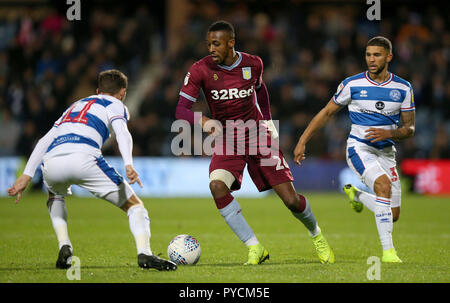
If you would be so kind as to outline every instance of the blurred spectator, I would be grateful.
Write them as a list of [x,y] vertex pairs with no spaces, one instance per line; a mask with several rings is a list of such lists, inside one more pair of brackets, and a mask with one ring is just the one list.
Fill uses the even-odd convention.
[[21,125],[12,115],[10,109],[6,108],[2,110],[2,114],[0,118],[0,126],[1,124],[0,133],[0,156],[11,156],[15,155],[15,151],[16,145],[20,135],[21,129]]
[[37,142],[39,138],[37,134],[36,125],[32,120],[27,120],[24,124],[22,133],[17,141],[16,150],[17,154],[22,155],[29,157],[31,154],[33,150],[34,146]]
[[430,153],[430,158],[434,159],[449,158],[450,158],[450,151],[449,147],[450,145],[450,141],[447,135],[447,132],[444,124],[440,124],[439,126],[438,124],[436,135],[435,135],[433,144],[432,149]]

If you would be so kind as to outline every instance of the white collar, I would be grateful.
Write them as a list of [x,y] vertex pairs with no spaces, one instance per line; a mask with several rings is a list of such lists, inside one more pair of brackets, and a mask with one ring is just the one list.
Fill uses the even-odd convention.
[[218,64],[218,66],[229,71],[233,69],[240,64],[242,60],[242,56],[240,52],[236,51],[236,53],[237,53],[239,57],[236,62],[229,66],[223,65]]

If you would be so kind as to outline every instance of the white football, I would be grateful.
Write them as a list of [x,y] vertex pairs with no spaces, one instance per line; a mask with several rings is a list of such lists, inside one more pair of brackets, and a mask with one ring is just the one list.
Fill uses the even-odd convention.
[[199,243],[197,239],[189,235],[179,235],[172,239],[168,247],[168,256],[172,262],[177,264],[188,265],[193,265],[197,263],[200,257],[201,253],[201,248]]

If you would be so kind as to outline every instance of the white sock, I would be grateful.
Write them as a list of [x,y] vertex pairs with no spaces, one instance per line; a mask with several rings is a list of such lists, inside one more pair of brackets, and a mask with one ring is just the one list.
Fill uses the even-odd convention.
[[248,246],[251,245],[255,245],[259,243],[251,228],[243,217],[240,206],[234,198],[233,201],[223,208],[219,209],[220,214],[222,215],[226,222],[232,230],[244,244]]
[[254,234],[251,238],[246,241],[245,240],[245,244],[247,247],[250,246],[257,245],[259,242],[255,235]]
[[306,206],[303,212],[299,213],[291,212],[298,220],[300,220],[307,229],[310,236],[312,237],[317,236],[320,232],[321,231],[318,225],[309,203],[305,197],[306,205]]
[[59,249],[65,245],[69,245],[72,249],[72,245],[70,241],[68,233],[67,220],[67,211],[64,198],[63,196],[55,196],[47,201],[47,205],[54,230],[58,239]]
[[129,223],[130,229],[135,239],[138,254],[152,255],[152,252],[150,248],[150,239],[151,235],[150,230],[150,220],[148,216],[148,213],[144,206],[139,205],[129,208],[127,215],[129,219]]
[[376,196],[373,195],[364,191],[360,191],[357,191],[355,195],[355,201],[363,203],[370,211],[375,212],[376,200]]
[[391,207],[391,199],[386,198],[382,197],[377,197],[376,199],[375,212],[374,210],[376,223],[381,244],[383,250],[387,250],[393,248],[392,234],[393,230],[393,223]]

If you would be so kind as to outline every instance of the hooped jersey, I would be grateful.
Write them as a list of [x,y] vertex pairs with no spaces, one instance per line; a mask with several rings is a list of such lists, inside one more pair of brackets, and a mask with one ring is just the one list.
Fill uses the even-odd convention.
[[394,141],[390,139],[373,143],[366,139],[366,130],[372,127],[387,129],[394,129],[398,128],[401,112],[410,111],[414,111],[415,109],[413,90],[411,84],[407,81],[391,73],[388,79],[382,83],[378,83],[369,78],[368,71],[347,78],[340,83],[335,94],[332,99],[335,103],[341,106],[347,105],[352,126],[349,136],[349,140],[355,140],[376,148],[381,149],[385,147],[394,145]]
[[52,142],[48,148],[44,158],[62,154],[77,152],[89,153],[97,156],[101,155],[101,148],[105,142],[110,137],[111,123],[117,119],[122,119],[127,123],[129,119],[128,109],[122,102],[114,97],[107,95],[93,95],[77,101],[72,104],[54,124],[53,128],[56,128],[56,134]]

